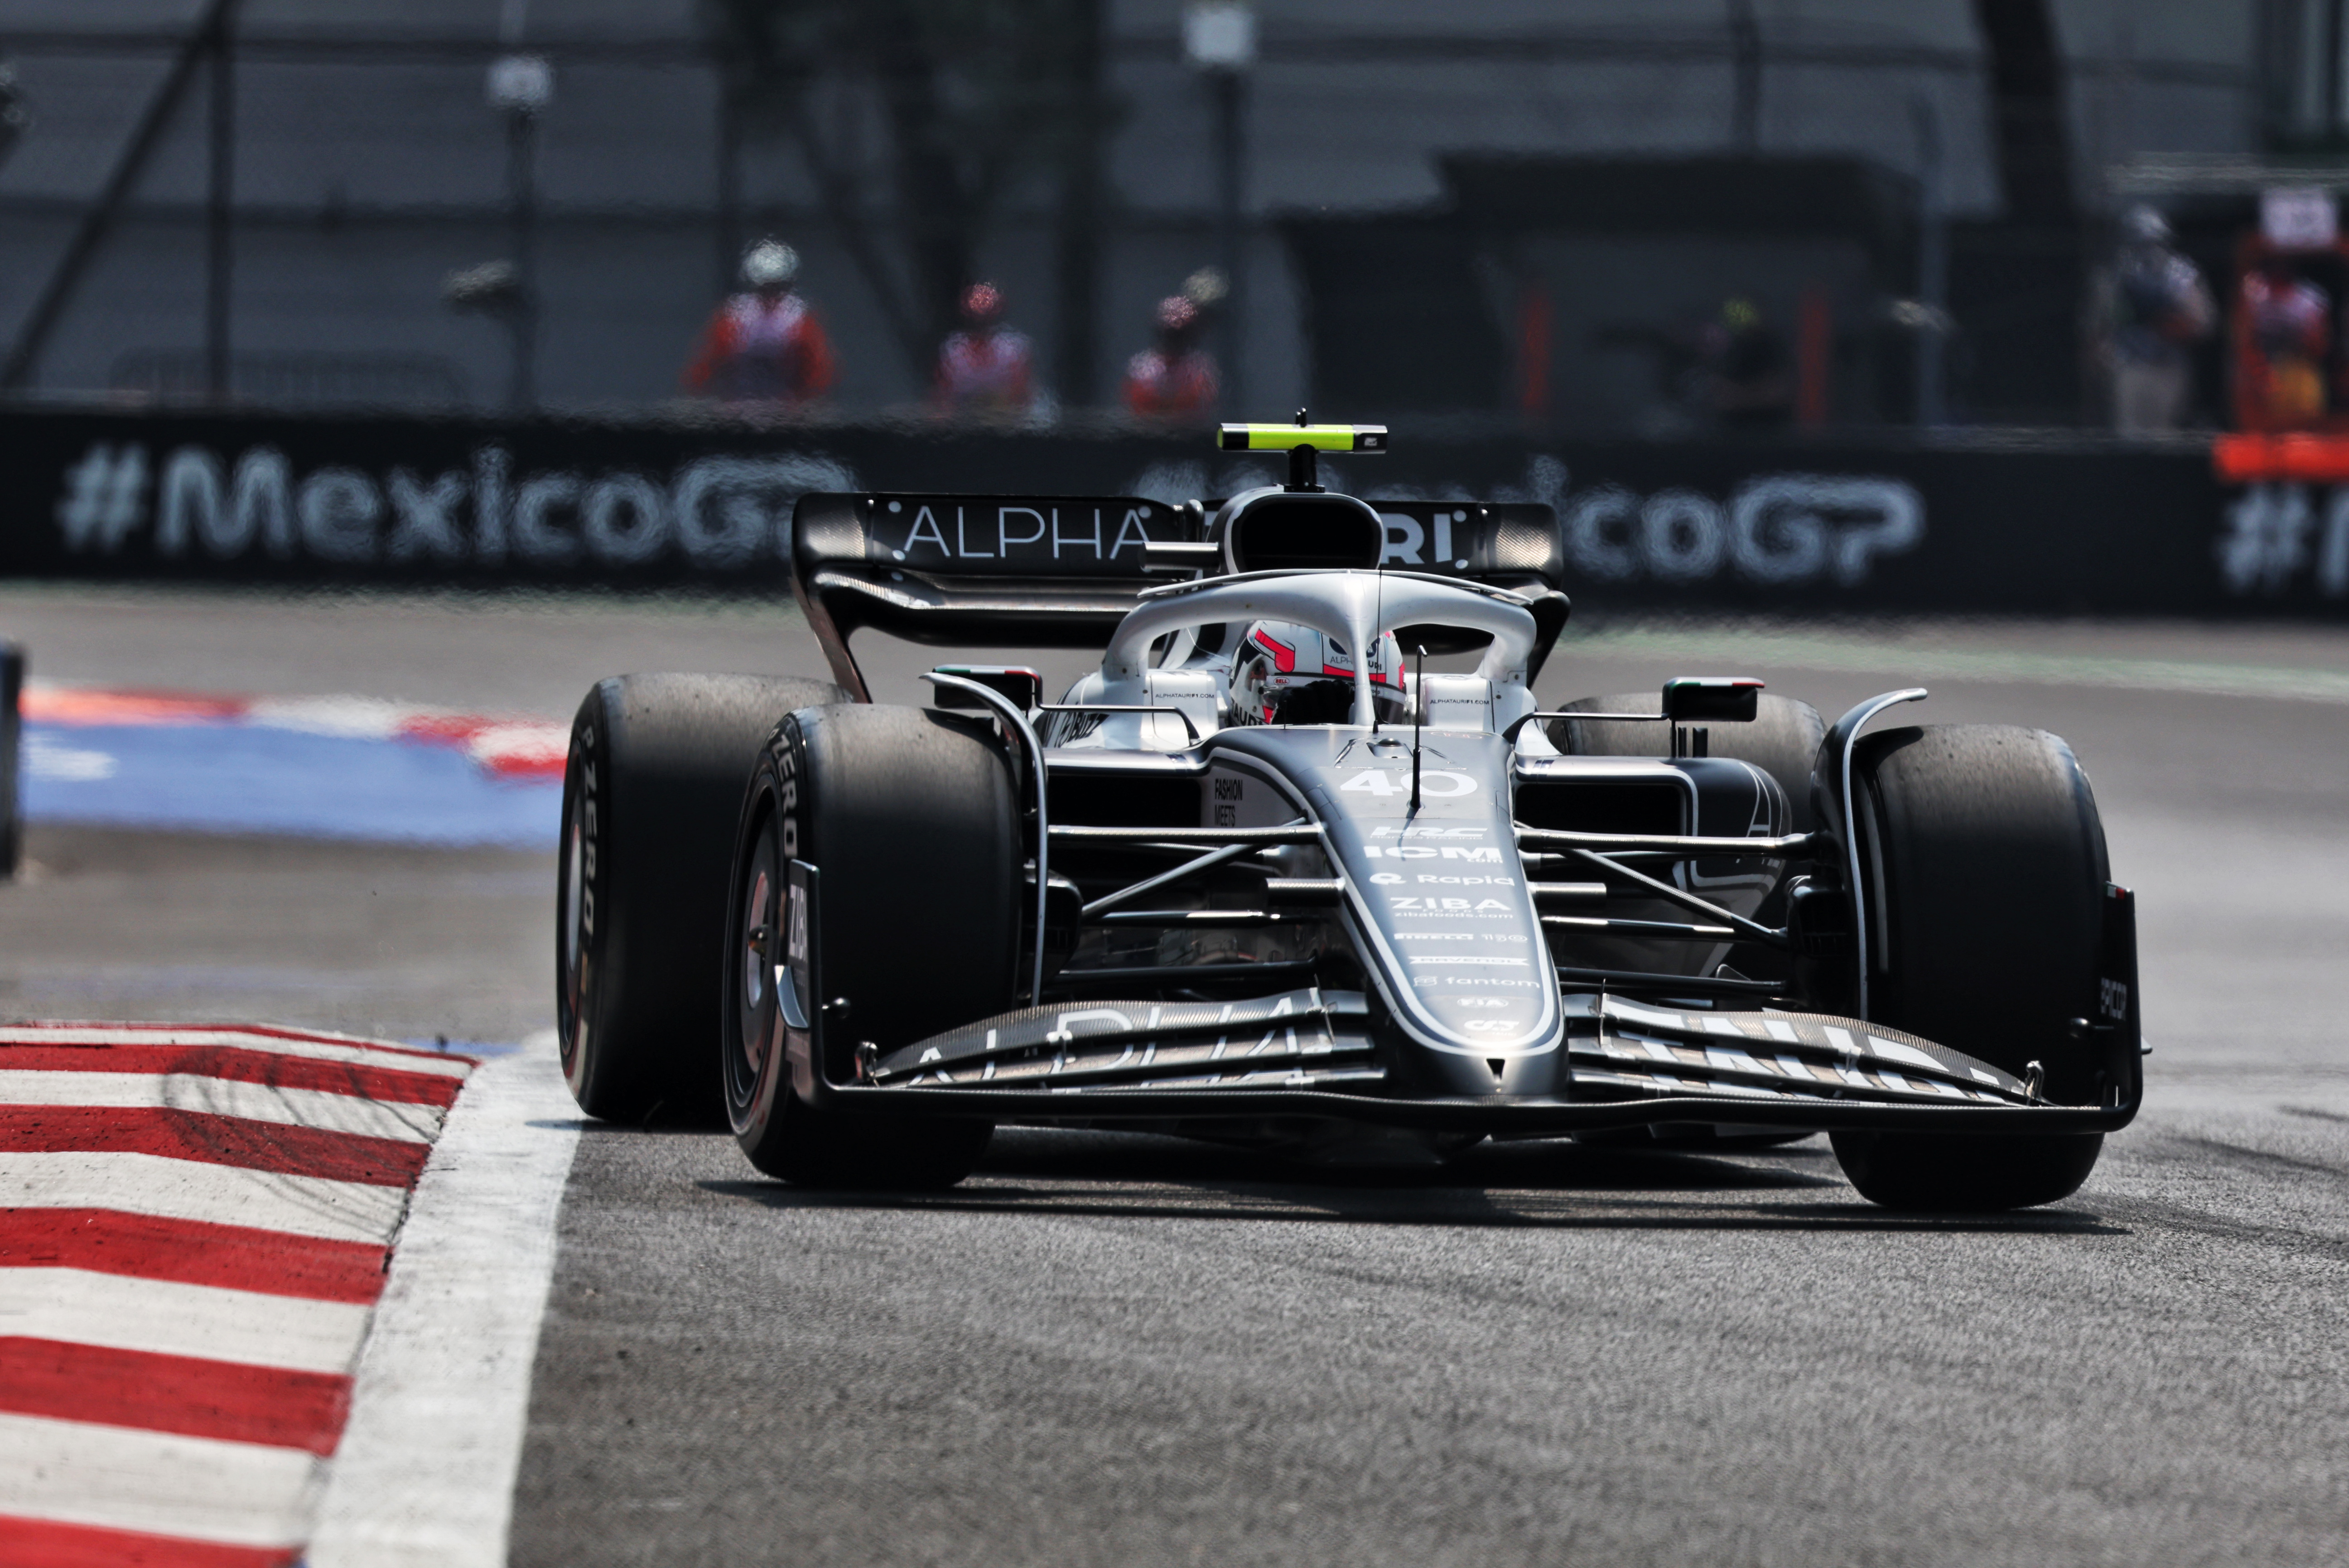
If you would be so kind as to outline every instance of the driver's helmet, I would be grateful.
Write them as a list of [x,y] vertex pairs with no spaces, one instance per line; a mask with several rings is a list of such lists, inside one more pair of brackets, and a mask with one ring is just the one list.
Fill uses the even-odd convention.
[[[1355,665],[1343,642],[1305,626],[1274,621],[1250,623],[1235,657],[1231,683],[1234,722],[1240,724],[1346,724],[1352,722]],[[1381,722],[1408,722],[1408,704],[1400,644],[1392,632],[1381,635],[1372,646],[1370,669],[1374,707]]]

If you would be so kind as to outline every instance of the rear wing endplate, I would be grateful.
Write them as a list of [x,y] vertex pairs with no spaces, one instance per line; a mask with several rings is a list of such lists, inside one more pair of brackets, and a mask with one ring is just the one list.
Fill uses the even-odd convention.
[[[934,647],[1103,647],[1143,590],[1196,571],[1151,565],[1149,545],[1206,543],[1215,501],[1180,505],[1135,497],[815,493],[802,497],[793,512],[791,557],[794,592],[839,681],[859,701],[871,698],[848,647],[851,636],[866,627]],[[1547,504],[1416,501],[1371,501],[1386,524],[1386,566],[1534,593],[1560,593],[1563,561],[1555,514]]]

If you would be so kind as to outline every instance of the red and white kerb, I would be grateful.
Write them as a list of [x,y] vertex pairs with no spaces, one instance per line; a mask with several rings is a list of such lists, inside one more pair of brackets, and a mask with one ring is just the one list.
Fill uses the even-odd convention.
[[347,1414],[354,1370],[412,1189],[473,1061],[329,1034],[273,1029],[134,1024],[34,1024],[0,1027],[0,1562],[20,1564],[129,1563],[250,1568],[298,1559]]

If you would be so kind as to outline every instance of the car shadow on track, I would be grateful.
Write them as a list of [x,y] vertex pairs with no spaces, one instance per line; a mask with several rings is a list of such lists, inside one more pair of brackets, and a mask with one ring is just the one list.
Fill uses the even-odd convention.
[[1931,1215],[1897,1213],[1860,1202],[1840,1178],[1826,1146],[1779,1147],[1740,1158],[1701,1152],[1596,1147],[1558,1140],[1482,1146],[1438,1166],[1421,1168],[1310,1167],[1250,1151],[1149,1135],[1003,1129],[975,1175],[956,1188],[926,1192],[813,1189],[760,1179],[701,1180],[703,1190],[777,1209],[837,1208],[1114,1218],[1209,1219],[1444,1227],[1952,1231],[2092,1235],[2124,1233],[2089,1211],[2046,1208],[2008,1214]]

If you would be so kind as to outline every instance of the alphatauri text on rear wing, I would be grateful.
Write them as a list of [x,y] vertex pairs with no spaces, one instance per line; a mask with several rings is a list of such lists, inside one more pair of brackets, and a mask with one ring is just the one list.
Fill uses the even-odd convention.
[[[917,643],[966,647],[1099,647],[1148,588],[1183,578],[1238,569],[1218,531],[1220,500],[1173,504],[1138,497],[823,493],[803,496],[793,512],[792,556],[794,588],[839,681],[860,700],[870,700],[848,640],[867,626]],[[1384,568],[1471,580],[1526,594],[1538,618],[1563,626],[1562,555],[1554,512],[1545,504],[1381,499],[1371,503],[1384,524]]]

